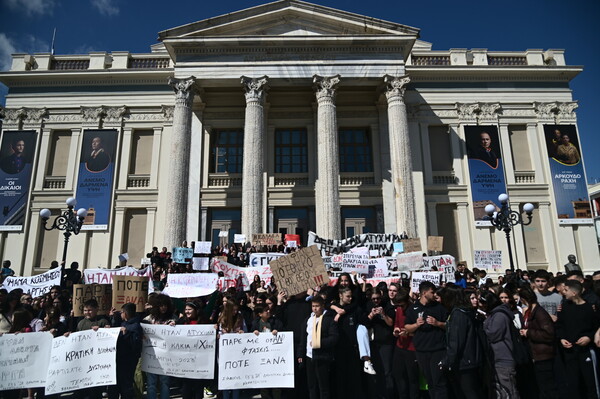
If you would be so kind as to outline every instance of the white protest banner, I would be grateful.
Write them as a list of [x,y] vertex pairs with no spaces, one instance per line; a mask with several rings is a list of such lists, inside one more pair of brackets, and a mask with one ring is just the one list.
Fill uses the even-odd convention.
[[376,258],[374,259],[368,259],[368,278],[381,278],[386,277],[390,274],[387,266],[387,262],[386,258]]
[[298,294],[311,288],[328,283],[329,278],[320,254],[316,246],[307,247],[271,262],[270,266],[279,289],[286,292],[289,296]]
[[219,288],[220,290],[224,290],[230,287],[237,287],[241,284],[245,291],[249,290],[251,281],[253,280],[255,275],[260,275],[261,280],[265,280],[266,284],[270,284],[271,278],[273,274],[269,265],[258,267],[239,267],[216,258],[213,258],[211,266],[213,273],[223,272],[224,276],[222,284]]
[[194,253],[194,249],[185,247],[174,247],[172,251],[172,258],[174,263],[188,263],[190,258],[192,258]]
[[[408,275],[403,275],[401,276],[390,277],[374,278],[367,278],[366,280],[367,284],[371,284],[374,288],[375,287],[380,283],[384,281],[389,288],[389,284],[397,282],[402,278],[408,278]],[[335,286],[337,282],[338,278],[336,277],[330,277],[330,280],[328,284],[330,286]]]
[[[368,247],[360,246],[362,247],[356,247],[349,250],[349,253],[361,255],[370,255],[370,251],[371,251]],[[377,250],[372,250],[372,251],[376,251]]]
[[398,254],[396,258],[398,270],[401,271],[408,271],[419,270],[423,268],[423,256],[422,252],[410,252],[408,253],[404,253]]
[[359,274],[368,274],[369,270],[369,257],[368,253],[366,254],[344,253],[343,258],[342,271],[349,273],[354,271]]
[[326,256],[322,257],[325,266],[327,270],[331,269],[332,268],[341,269],[343,262],[343,254],[337,254],[339,255]]
[[387,265],[388,271],[393,270],[397,270],[397,260],[395,256],[391,256],[389,257],[385,257]]
[[139,270],[129,266],[115,269],[85,269],[83,272],[85,284],[112,284],[114,275],[129,276],[146,276],[151,278],[151,267],[149,266],[143,269]]
[[286,254],[280,253],[251,253],[249,260],[249,266],[254,267],[267,266],[273,260],[277,259],[281,257],[286,256]]
[[229,389],[284,388],[294,388],[294,341],[292,332],[279,332],[276,336],[271,333],[250,334],[222,334],[220,338],[219,352],[218,389],[223,390]]
[[218,237],[223,238],[228,238],[229,234],[229,231],[227,231],[221,230],[218,235]]
[[140,263],[140,265],[151,265],[151,259],[149,258],[141,258]]
[[323,255],[332,254],[339,254],[347,252],[351,249],[357,247],[364,246],[371,250],[378,250],[380,256],[382,256],[392,252],[394,242],[400,242],[400,237],[395,234],[382,234],[368,233],[355,236],[340,240],[329,239],[320,237],[313,232],[309,232],[308,241],[307,246],[316,245]]
[[207,257],[194,257],[193,260],[193,270],[203,271],[208,270],[209,270],[209,258]]
[[47,332],[38,332],[36,333],[8,334],[0,335],[0,391],[39,387],[44,387],[46,380],[46,375],[49,363],[53,336]]
[[429,270],[434,266],[438,271],[443,273],[442,277],[443,281],[448,282],[455,282],[454,273],[456,269],[456,265],[454,257],[450,255],[441,255],[437,256],[431,256],[423,258],[423,267],[425,270]]
[[242,244],[246,242],[246,236],[243,234],[234,234],[234,243],[240,243]]
[[431,282],[437,286],[439,286],[441,281],[441,277],[442,273],[440,272],[412,272],[411,283],[411,291],[419,293],[419,286],[421,282],[427,281]]
[[214,371],[216,340],[216,330],[214,325],[178,325],[174,326],[142,324],[144,335],[141,363],[142,371],[161,375],[165,375],[183,378],[200,379],[214,379]]
[[162,292],[167,295],[174,298],[183,298],[204,296],[212,294],[217,288],[218,275],[215,273],[169,273],[167,279],[167,284]]
[[203,254],[210,254],[211,252],[211,247],[212,243],[209,241],[197,241],[196,243],[195,241],[194,253]]
[[474,250],[474,267],[480,269],[497,271],[502,269],[502,250]]
[[67,337],[62,336],[55,338],[52,342],[52,349],[46,379],[46,395],[66,392],[90,387],[112,385],[116,384],[116,344],[120,328],[101,328],[96,331],[90,330],[72,333]]
[[291,240],[287,241],[286,242],[286,246],[289,248],[297,248],[297,241]]
[[5,288],[9,292],[15,289],[21,288],[24,294],[27,294],[36,297],[44,295],[49,292],[53,286],[61,284],[61,268],[56,268],[35,276],[25,277],[6,277],[1,288]]

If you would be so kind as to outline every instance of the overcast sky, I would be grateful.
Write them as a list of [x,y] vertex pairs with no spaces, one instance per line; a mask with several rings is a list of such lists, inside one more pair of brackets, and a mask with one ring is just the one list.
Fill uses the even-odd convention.
[[[578,124],[585,160],[588,181],[600,180],[600,129],[593,120],[600,108],[600,0],[536,0],[492,2],[468,0],[459,1],[435,0],[425,1],[357,0],[318,0],[318,4],[407,25],[421,29],[421,39],[433,43],[433,50],[446,50],[452,48],[486,48],[490,50],[521,51],[532,48],[547,49],[566,49],[565,57],[568,65],[584,65],[584,71],[571,82],[574,100],[579,101]],[[57,28],[55,54],[79,54],[94,51],[114,51],[149,52],[150,45],[156,43],[157,33],[162,30],[265,3],[257,0],[191,1],[169,2],[149,0],[0,0],[0,71],[10,68],[10,54],[17,52],[49,52],[53,30]],[[2,89],[0,104],[5,104]]]

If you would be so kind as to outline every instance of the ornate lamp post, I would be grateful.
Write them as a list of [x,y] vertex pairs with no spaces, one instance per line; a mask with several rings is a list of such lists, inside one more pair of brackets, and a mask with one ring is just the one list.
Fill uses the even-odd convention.
[[72,234],[76,235],[80,232],[84,219],[87,214],[87,210],[84,208],[80,208],[75,213],[74,208],[77,203],[76,199],[70,196],[66,201],[67,209],[60,215],[55,218],[51,227],[47,227],[47,223],[51,215],[51,211],[48,209],[42,209],[40,212],[40,216],[42,220],[43,227],[46,231],[50,231],[56,229],[64,231],[64,246],[62,260],[62,264],[65,265],[69,239]]
[[510,238],[510,233],[513,226],[519,225],[529,225],[532,220],[532,213],[534,209],[534,205],[530,203],[526,203],[523,208],[528,218],[526,222],[523,219],[522,214],[511,209],[509,203],[509,196],[504,193],[498,196],[498,199],[501,204],[501,209],[497,213],[495,205],[489,204],[485,207],[485,211],[490,218],[489,219],[494,227],[505,232],[508,248],[511,272],[515,270],[513,260]]

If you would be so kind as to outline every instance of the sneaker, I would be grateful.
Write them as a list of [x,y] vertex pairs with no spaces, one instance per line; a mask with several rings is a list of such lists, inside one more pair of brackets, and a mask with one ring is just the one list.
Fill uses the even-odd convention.
[[375,371],[372,363],[370,360],[366,360],[365,362],[364,360],[364,366],[363,371],[368,374],[373,375],[377,374],[376,373],[376,371]]
[[204,398],[215,398],[216,396],[210,389],[205,387],[204,390]]

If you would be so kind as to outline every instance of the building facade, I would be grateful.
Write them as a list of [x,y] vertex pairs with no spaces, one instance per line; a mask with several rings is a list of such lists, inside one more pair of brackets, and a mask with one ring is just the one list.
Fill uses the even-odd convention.
[[86,268],[109,267],[126,251],[134,265],[153,246],[177,246],[184,240],[219,240],[219,232],[228,231],[228,235],[276,232],[300,235],[304,241],[310,230],[325,238],[337,239],[368,232],[403,233],[420,238],[425,246],[428,235],[444,236],[444,251],[473,265],[473,250],[508,249],[504,235],[474,216],[488,203],[475,197],[469,142],[470,131],[494,130],[497,164],[514,210],[530,201],[536,206],[530,226],[516,226],[511,236],[517,268],[558,270],[572,252],[586,270],[596,269],[600,262],[592,218],[585,215],[585,198],[570,202],[572,208],[584,207],[579,220],[571,221],[558,209],[546,129],[566,126],[577,143],[576,103],[568,84],[582,69],[566,64],[563,50],[533,50],[497,53],[483,49],[432,51],[432,45],[419,39],[419,29],[294,0],[283,0],[159,32],[159,42],[146,54],[92,52],[86,55],[14,54],[11,71],[0,73],[0,80],[10,88],[2,118],[3,137],[27,131],[36,133],[31,158],[31,185],[19,226],[0,233],[0,252],[23,275],[40,272],[62,256],[62,235],[41,230],[40,209],[49,208],[57,216],[67,197],[77,195],[89,173],[95,173],[88,158],[96,156],[91,141],[101,136],[112,165],[102,170],[107,209],[91,209],[92,199],[80,204],[99,220],[103,211],[107,223],[89,220],[90,227],[71,239],[68,261],[77,260]]

